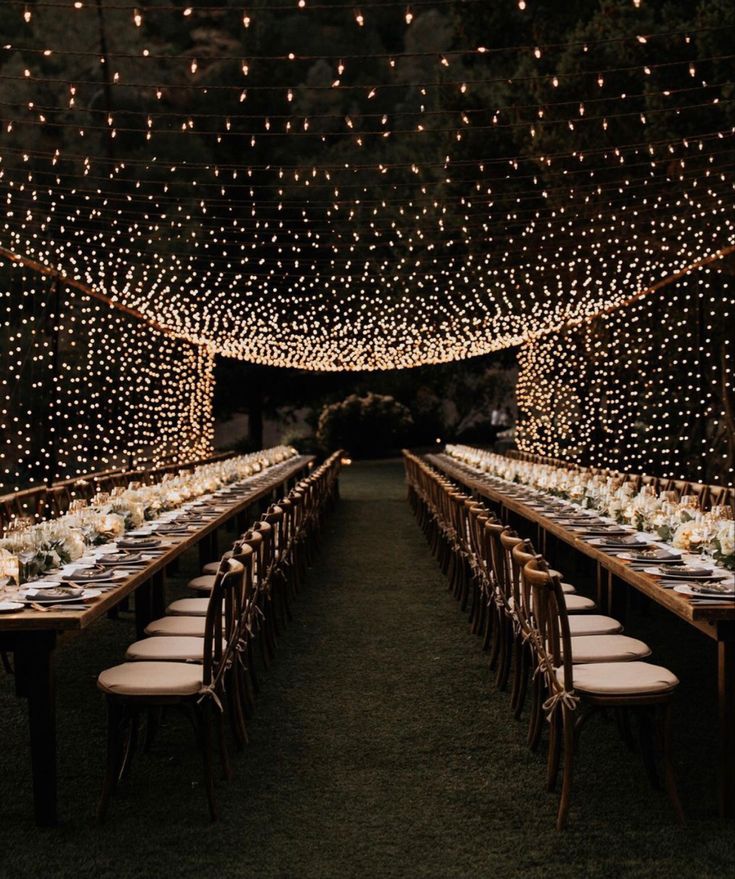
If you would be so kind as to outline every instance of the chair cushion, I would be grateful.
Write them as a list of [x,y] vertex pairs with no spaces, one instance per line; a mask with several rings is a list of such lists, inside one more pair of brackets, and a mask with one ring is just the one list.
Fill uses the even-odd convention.
[[566,608],[569,613],[576,613],[586,611],[594,610],[596,606],[594,601],[581,595],[573,594],[566,594],[565,597]]
[[202,667],[195,664],[167,662],[131,662],[115,666],[104,671],[98,676],[98,687],[105,692],[116,695],[131,696],[195,696],[202,688]]
[[151,622],[145,627],[145,635],[163,635],[167,636],[172,635],[204,637],[206,621],[206,617],[168,616]]
[[612,634],[622,632],[623,628],[619,622],[611,617],[597,614],[578,614],[568,617],[570,632],[572,636],[580,636]]
[[560,585],[561,585],[562,592],[566,595],[572,594],[576,593],[576,588],[572,584],[568,583],[562,581]]
[[[221,560],[219,561],[213,561],[208,563],[203,566],[202,571],[204,575],[216,575],[220,568]],[[233,552],[231,549],[223,553],[222,558],[227,559],[232,558]]]
[[167,615],[199,616],[206,616],[207,610],[210,600],[209,598],[183,598],[175,601],[168,605],[166,612]]
[[187,583],[187,588],[202,592],[211,592],[214,586],[216,576],[208,574],[194,578]]
[[[606,662],[575,665],[573,669],[574,689],[579,692],[597,695],[635,695],[660,693],[673,690],[679,682],[675,675],[666,668],[645,662],[634,661],[630,662]],[[561,671],[556,674],[560,677]]]
[[[203,659],[204,639],[192,636],[152,636],[133,643],[128,647],[125,657],[126,661],[159,661],[192,662],[201,663]],[[223,638],[222,643],[223,651],[227,646],[227,640]]]
[[651,649],[644,642],[628,636],[617,634],[610,635],[586,636],[577,636],[572,639],[572,659],[575,664],[606,662],[617,662],[639,660],[651,655]]
[[201,662],[203,657],[204,639],[199,637],[187,636],[152,636],[135,642],[128,647],[125,656],[126,661],[152,661]]

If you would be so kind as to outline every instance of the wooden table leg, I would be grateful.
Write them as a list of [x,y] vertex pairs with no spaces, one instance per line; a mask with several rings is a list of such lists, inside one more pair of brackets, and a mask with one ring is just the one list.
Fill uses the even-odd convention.
[[719,807],[720,815],[725,818],[735,818],[735,624],[721,624],[718,634],[718,689],[719,711],[719,749],[720,753],[719,768]]
[[607,573],[598,560],[595,563],[595,601],[602,614],[609,614],[609,586]]
[[621,623],[625,624],[627,613],[627,605],[628,589],[627,584],[620,580],[608,571],[608,613]]
[[199,563],[201,569],[208,563],[214,560],[213,549],[212,532],[201,539],[198,543]]
[[151,615],[151,619],[156,619],[164,616],[166,608],[165,587],[165,578],[164,571],[158,571],[153,576],[151,582],[151,597],[150,601]]
[[16,695],[27,698],[28,706],[35,820],[38,826],[54,826],[57,822],[57,774],[55,696],[55,680],[53,662],[56,633],[52,631],[39,631],[19,634],[15,648]]
[[135,593],[135,612],[136,634],[138,639],[142,639],[145,635],[145,629],[148,624],[153,618],[153,594],[152,581],[149,580],[139,586]]

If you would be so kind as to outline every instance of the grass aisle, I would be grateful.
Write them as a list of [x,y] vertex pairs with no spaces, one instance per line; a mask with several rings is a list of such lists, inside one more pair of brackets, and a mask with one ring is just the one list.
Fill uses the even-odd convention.
[[[209,825],[196,757],[186,725],[171,717],[152,754],[140,758],[129,781],[112,802],[108,824],[98,828],[92,816],[101,778],[105,712],[93,682],[99,669],[117,661],[131,635],[129,621],[108,622],[59,649],[62,812],[68,817],[59,830],[38,832],[29,821],[24,708],[6,680],[0,693],[3,774],[0,804],[0,877],[17,877],[247,877],[293,879],[408,877],[699,877],[728,875],[735,859],[735,832],[714,819],[709,752],[714,746],[713,656],[704,639],[656,613],[635,622],[635,633],[651,641],[657,657],[685,678],[675,717],[682,792],[692,819],[684,831],[675,827],[665,796],[650,790],[636,756],[626,754],[611,725],[593,721],[585,732],[568,833],[559,836],[553,829],[556,798],[543,792],[544,761],[525,747],[525,725],[512,720],[505,695],[491,691],[485,658],[453,601],[406,503],[400,464],[391,462],[356,464],[342,475],[342,502],[327,523],[321,555],[301,595],[272,670],[261,675],[262,690],[248,748],[236,758],[236,781],[218,787],[223,820]],[[687,695],[696,697],[705,710],[686,711]]]

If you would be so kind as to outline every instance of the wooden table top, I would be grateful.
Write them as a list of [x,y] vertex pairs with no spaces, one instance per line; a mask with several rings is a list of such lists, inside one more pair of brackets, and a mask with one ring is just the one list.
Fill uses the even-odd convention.
[[[215,504],[219,509],[217,514],[188,534],[165,537],[160,535],[162,550],[154,558],[116,586],[98,597],[84,602],[90,605],[88,609],[76,611],[40,611],[30,608],[17,613],[0,615],[0,633],[7,632],[50,630],[83,630],[156,574],[164,569],[180,555],[227,522],[231,518],[265,497],[277,486],[301,472],[314,460],[313,456],[297,456],[272,467],[253,479],[253,489],[233,502],[228,502],[225,497],[216,499]],[[89,589],[94,588],[94,583],[89,583]]]
[[719,638],[719,625],[735,623],[735,604],[694,604],[684,595],[663,587],[656,577],[633,568],[630,563],[591,544],[578,534],[486,481],[482,475],[445,455],[427,454],[426,461],[478,494],[498,503],[526,519],[537,524],[549,533],[595,561],[603,568],[713,638]]

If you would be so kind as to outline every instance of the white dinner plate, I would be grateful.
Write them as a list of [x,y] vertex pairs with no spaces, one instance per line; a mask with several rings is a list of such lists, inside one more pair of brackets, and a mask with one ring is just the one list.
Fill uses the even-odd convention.
[[24,609],[24,605],[20,602],[9,600],[0,601],[0,613],[16,613]]
[[602,548],[619,549],[645,549],[651,545],[649,541],[638,539],[632,540],[623,538],[619,538],[615,536],[590,538],[587,542],[591,545]]
[[125,551],[120,553],[110,554],[102,557],[98,560],[98,564],[105,566],[113,567],[134,566],[146,563],[146,559],[139,552],[135,553],[129,553]]
[[146,551],[155,550],[160,544],[160,540],[151,532],[144,535],[129,535],[117,541],[116,546],[119,549],[138,549],[141,551]]
[[706,571],[703,573],[692,573],[691,569],[687,571],[682,571],[679,565],[679,569],[675,568],[670,568],[650,567],[644,569],[644,573],[648,573],[666,580],[673,581],[695,580],[698,581],[717,581],[725,579],[726,575],[716,573],[709,569],[697,569]]
[[74,574],[68,574],[61,577],[66,582],[75,582],[79,585],[83,585],[87,583],[100,583],[112,581],[119,581],[124,580],[131,576],[130,572],[123,570],[115,570],[111,571],[108,569],[92,579],[88,578],[79,578]]
[[84,589],[80,596],[48,598],[44,597],[43,594],[37,595],[34,593],[26,593],[24,597],[27,603],[31,602],[43,605],[47,604],[51,605],[64,604],[77,604],[89,599],[96,598],[102,595],[102,590],[98,589]]
[[698,592],[693,590],[689,584],[683,583],[674,586],[672,591],[692,597],[700,599],[709,599],[730,600],[735,601],[735,588],[728,592]]
[[619,554],[619,558],[638,564],[649,564],[653,565],[672,564],[681,564],[681,553],[670,553],[671,558],[651,558],[645,559],[636,557],[629,552],[623,552]]
[[192,530],[196,530],[196,528],[178,526],[174,528],[166,526],[156,530],[156,534],[163,536],[179,536],[188,535]]

